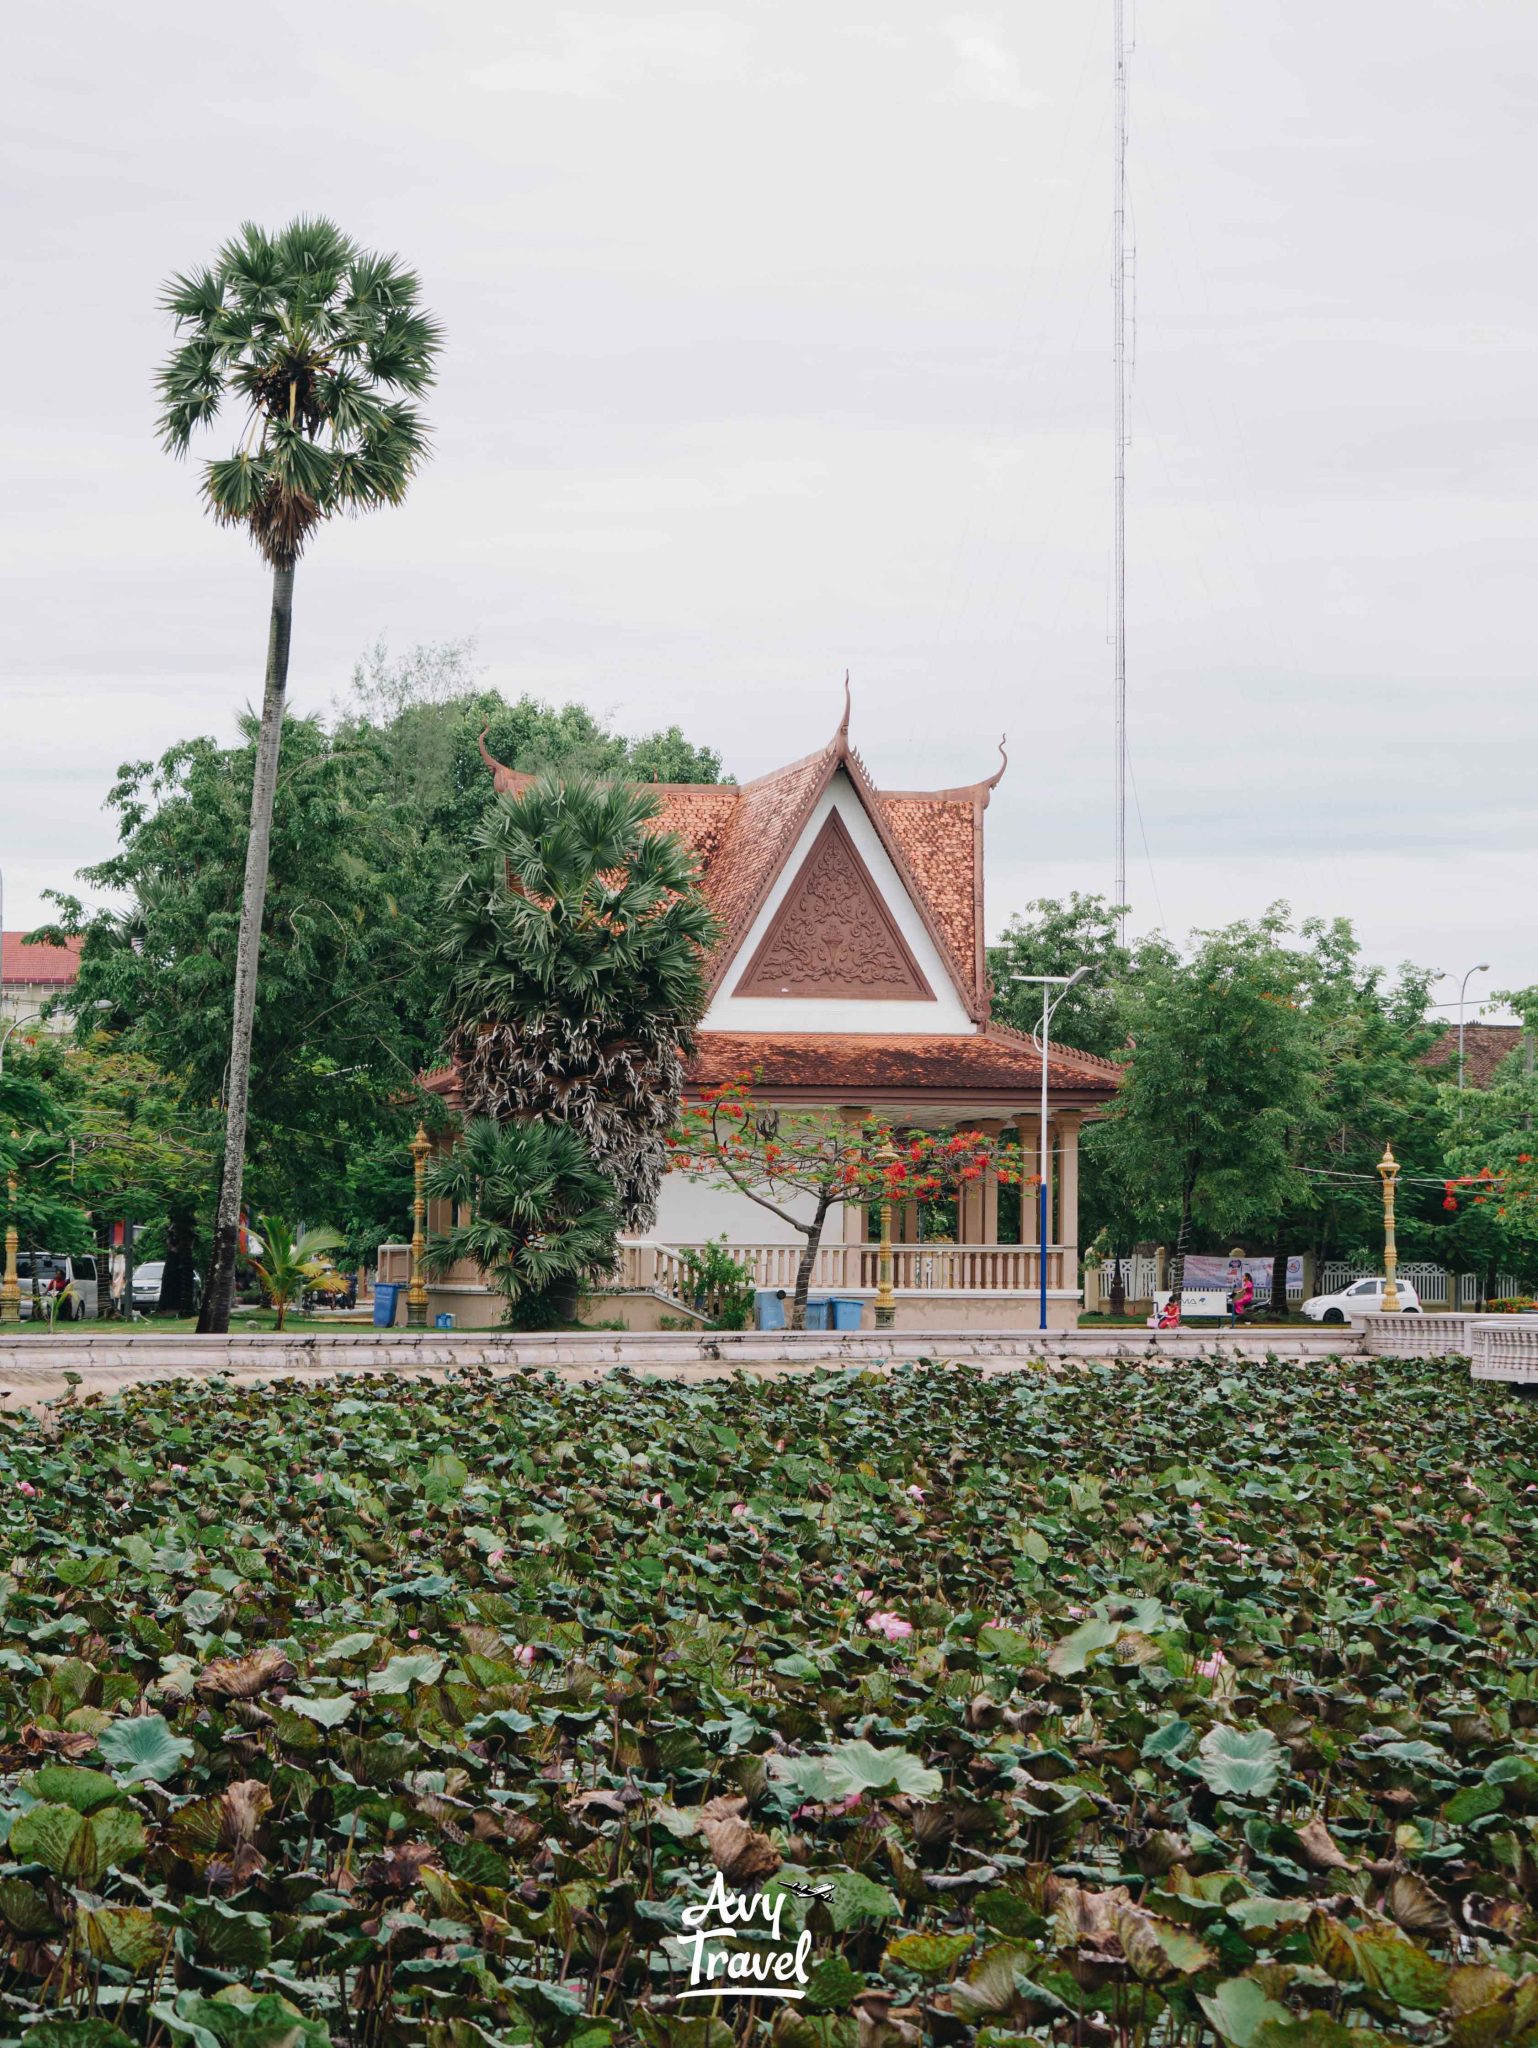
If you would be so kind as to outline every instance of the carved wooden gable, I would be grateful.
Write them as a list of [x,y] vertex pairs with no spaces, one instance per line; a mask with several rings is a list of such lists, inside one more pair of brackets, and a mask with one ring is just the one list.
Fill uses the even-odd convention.
[[791,997],[934,1001],[933,992],[836,809],[823,826],[734,991],[737,997]]

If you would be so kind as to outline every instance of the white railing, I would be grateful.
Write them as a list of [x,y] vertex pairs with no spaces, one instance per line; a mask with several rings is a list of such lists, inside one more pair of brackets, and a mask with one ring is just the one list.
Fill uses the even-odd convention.
[[[1028,1292],[1040,1285],[1036,1248],[1017,1245],[920,1245],[893,1247],[893,1285],[898,1292]],[[707,1248],[632,1240],[622,1242],[621,1286],[653,1287],[680,1299],[687,1285],[686,1253]],[[875,1244],[822,1244],[815,1257],[810,1284],[814,1291],[874,1292],[879,1282],[879,1249]],[[755,1288],[794,1290],[803,1248],[796,1244],[738,1244],[725,1247],[731,1256],[749,1269]],[[1053,1290],[1076,1286],[1076,1255],[1068,1248],[1048,1246],[1047,1285]]]
[[[1396,1276],[1411,1283],[1424,1305],[1432,1303],[1458,1311],[1477,1309],[1484,1301],[1478,1274],[1466,1273],[1455,1276],[1456,1300],[1449,1301],[1449,1271],[1437,1264],[1420,1260],[1399,1263]],[[1361,1265],[1346,1261],[1327,1261],[1321,1268],[1318,1292],[1328,1294],[1339,1293],[1358,1279],[1377,1276],[1382,1270],[1381,1265]],[[1506,1299],[1522,1295],[1528,1291],[1513,1275],[1497,1274],[1491,1299]]]

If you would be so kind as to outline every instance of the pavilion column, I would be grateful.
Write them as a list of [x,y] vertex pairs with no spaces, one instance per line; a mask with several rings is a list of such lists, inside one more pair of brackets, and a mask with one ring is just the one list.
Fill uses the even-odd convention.
[[[1020,1135],[1022,1183],[1019,1242],[1034,1248],[1038,1241],[1039,1193],[1033,1179],[1039,1168],[1040,1142],[1040,1118],[1038,1112],[1023,1112],[1013,1120]],[[1051,1172],[1052,1161],[1049,1151],[1049,1177],[1047,1210],[1049,1243],[1053,1241]]]
[[[867,1240],[867,1208],[862,1202],[846,1202],[842,1204],[843,1220],[842,1241],[847,1245],[863,1245]],[[858,1128],[873,1116],[871,1108],[844,1107],[838,1112],[841,1120]]]
[[[979,1180],[965,1184],[958,1195],[958,1242],[965,1245],[977,1245],[996,1242],[998,1205],[996,1172],[990,1167]],[[1001,1120],[979,1120],[968,1127],[996,1140],[1003,1127]]]
[[914,1199],[905,1201],[898,1206],[896,1212],[896,1241],[906,1244],[916,1244],[919,1240],[919,1203]]
[[1059,1112],[1055,1120],[1058,1133],[1059,1212],[1058,1241],[1067,1249],[1066,1266],[1074,1277],[1067,1284],[1076,1284],[1078,1235],[1078,1192],[1079,1136],[1082,1119],[1080,1111]]

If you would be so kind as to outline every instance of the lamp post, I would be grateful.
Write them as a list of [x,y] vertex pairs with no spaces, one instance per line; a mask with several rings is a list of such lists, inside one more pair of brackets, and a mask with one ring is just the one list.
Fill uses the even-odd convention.
[[880,1204],[880,1237],[878,1255],[878,1287],[874,1306],[876,1328],[892,1328],[895,1322],[895,1296],[893,1284],[892,1206],[888,1168],[897,1161],[898,1156],[889,1139],[873,1154],[881,1167],[883,1175],[883,1197]]
[[[1086,963],[1067,976],[1014,974],[1010,977],[1013,981],[1042,986],[1042,1024],[1038,1043],[1041,1056],[1038,1215],[1039,1326],[1044,1332],[1048,1326],[1047,1301],[1047,1251],[1050,1156],[1048,1133],[1048,1104],[1050,1025],[1055,1009],[1070,989],[1096,971],[1094,963]],[[1056,997],[1049,997],[1049,990],[1055,987],[1059,992]]]
[[1466,971],[1460,985],[1458,1040],[1458,1090],[1463,1091],[1465,1084],[1465,1002],[1467,982],[1474,973],[1485,973],[1489,971],[1489,963],[1481,963]]
[[[4,1276],[0,1283],[0,1324],[20,1321],[20,1291],[17,1264],[19,1237],[15,1222],[17,1191],[17,1180],[13,1171],[7,1175],[7,1225],[4,1244]],[[14,1143],[18,1135],[13,1130],[12,1137]]]
[[1377,1167],[1383,1184],[1385,1286],[1383,1297],[1384,1313],[1399,1313],[1400,1303],[1396,1282],[1397,1266],[1397,1249],[1395,1237],[1395,1185],[1400,1167],[1392,1152],[1391,1144],[1386,1144],[1384,1154]]
[[410,1280],[407,1293],[407,1326],[414,1328],[426,1328],[428,1299],[423,1267],[425,1248],[425,1205],[424,1182],[426,1161],[432,1145],[420,1123],[410,1147],[414,1169],[413,1233],[411,1243]]

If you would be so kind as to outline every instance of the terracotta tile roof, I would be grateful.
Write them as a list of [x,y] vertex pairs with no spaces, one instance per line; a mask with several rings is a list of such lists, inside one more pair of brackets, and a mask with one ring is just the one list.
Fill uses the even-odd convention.
[[7,931],[0,935],[0,984],[23,983],[64,987],[73,983],[77,978],[83,938],[69,938],[61,945],[27,944],[24,933]]
[[[916,1035],[732,1033],[702,1032],[688,1070],[688,1088],[693,1092],[730,1081],[743,1072],[761,1072],[763,1088],[777,1095],[787,1092],[855,1097],[862,1091],[929,1092],[948,1099],[966,1093],[1009,1094],[1025,1109],[1035,1102],[1042,1075],[1039,1054],[1029,1037],[992,1024],[977,1034]],[[1106,1099],[1113,1093],[1121,1070],[1112,1062],[1055,1045],[1051,1048],[1049,1085],[1055,1097],[1070,1093],[1089,1103]]]
[[[1465,1086],[1483,1090],[1490,1086],[1499,1068],[1522,1044],[1523,1026],[1471,1022],[1465,1025],[1464,1070]],[[1458,1032],[1456,1026],[1448,1028],[1424,1057],[1423,1065],[1446,1071],[1438,1077],[1456,1081],[1458,1060]]]
[[[743,785],[647,784],[662,801],[658,828],[676,832],[698,856],[702,887],[725,933],[715,960],[711,988],[720,984],[826,785],[841,767],[849,775],[972,1015],[981,1020],[987,1013],[987,993],[983,943],[983,812],[1004,769],[972,786],[929,792],[879,792],[849,740],[847,707],[844,721],[824,749]],[[482,751],[500,793],[521,794],[536,778],[494,761],[482,739]]]

